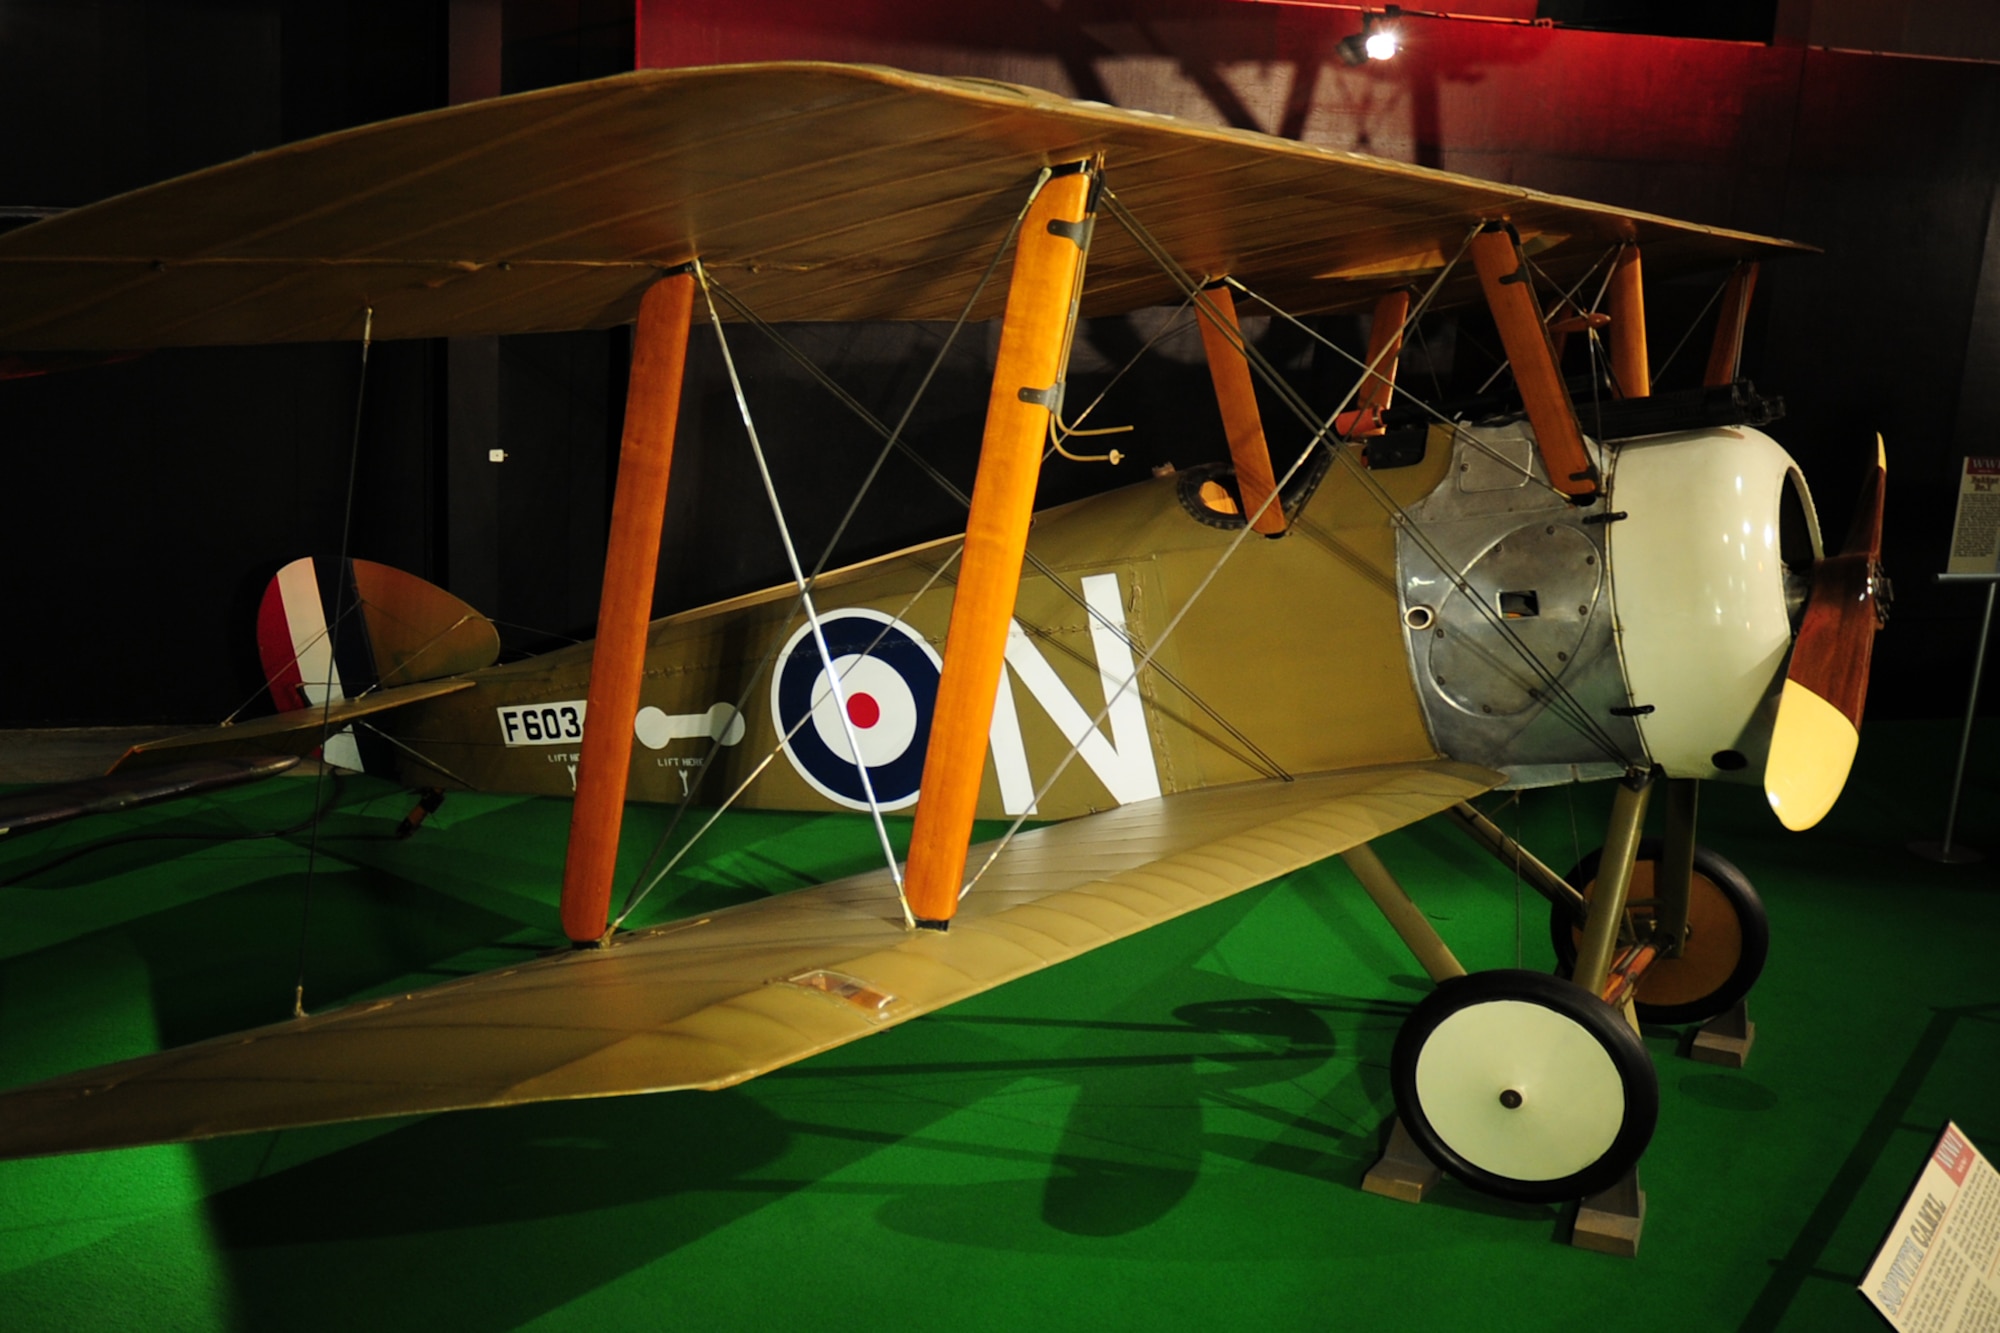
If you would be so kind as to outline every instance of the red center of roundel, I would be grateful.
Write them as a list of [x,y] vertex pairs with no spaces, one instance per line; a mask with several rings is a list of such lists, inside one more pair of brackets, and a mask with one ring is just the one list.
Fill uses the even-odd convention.
[[870,694],[858,692],[848,697],[847,704],[847,711],[849,719],[856,727],[864,729],[873,727],[880,720],[881,710],[879,704]]

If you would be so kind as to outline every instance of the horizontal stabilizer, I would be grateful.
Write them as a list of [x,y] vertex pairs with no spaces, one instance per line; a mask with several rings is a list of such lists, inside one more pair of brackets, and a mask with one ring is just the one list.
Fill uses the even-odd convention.
[[185,759],[79,781],[52,784],[0,797],[0,837],[93,814],[113,812],[255,781],[283,772],[299,763],[298,755],[282,754]]
[[1502,779],[1484,768],[1440,761],[1188,792],[1140,802],[1022,835],[965,899],[948,933],[907,930],[886,872],[872,873],[620,937],[604,949],[558,953],[521,966],[90,1070],[0,1094],[0,1158],[90,1150],[403,1114],[665,1090],[722,1088],[966,998],[1353,847],[1489,789]]
[[305,755],[357,719],[472,687],[477,682],[463,678],[429,681],[377,691],[359,698],[337,701],[330,706],[294,710],[136,745],[112,767],[114,773],[178,761],[192,756]]

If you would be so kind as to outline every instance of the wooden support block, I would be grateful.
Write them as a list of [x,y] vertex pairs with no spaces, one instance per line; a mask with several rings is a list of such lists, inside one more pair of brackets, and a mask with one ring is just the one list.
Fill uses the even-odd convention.
[[1417,1146],[1397,1116],[1391,1123],[1391,1131],[1382,1155],[1364,1176],[1362,1187],[1365,1191],[1406,1202],[1418,1203],[1441,1178],[1441,1171]]
[[1646,1195],[1640,1187],[1636,1167],[1616,1183],[1605,1190],[1580,1202],[1572,1231],[1571,1243],[1574,1247],[1629,1258],[1637,1256],[1646,1209]]
[[1708,1022],[1694,1033],[1688,1043],[1685,1055],[1697,1061],[1733,1068],[1743,1068],[1755,1038],[1755,1024],[1747,1017],[1747,999],[1738,1001],[1732,1009]]

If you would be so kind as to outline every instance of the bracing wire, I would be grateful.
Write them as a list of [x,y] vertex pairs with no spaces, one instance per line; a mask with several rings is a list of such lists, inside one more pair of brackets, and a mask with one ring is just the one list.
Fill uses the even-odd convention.
[[[877,434],[888,440],[891,429],[773,326],[756,315],[719,283],[715,290],[738,314],[758,328],[855,416]],[[1287,782],[1292,777],[1273,757],[1175,674],[1156,662],[1153,671],[1247,752],[1249,765]],[[1031,549],[1025,555],[1026,563],[1091,619],[1135,651],[1140,651],[1129,630],[1110,621]],[[894,446],[963,509],[970,506],[969,496],[904,440],[895,440]],[[1081,422],[1095,409],[1116,382],[1145,352],[1174,330],[1165,323],[1077,418]]]
[[1708,313],[1717,303],[1727,289],[1727,278],[1712,293],[1707,301],[1688,326],[1654,376],[1655,380],[1662,380],[1679,354]]
[[[633,893],[613,924],[615,930],[661,882],[666,879],[700,840],[766,770],[791,740],[811,719],[814,711],[825,695],[816,695],[798,720],[763,757],[676,851],[662,868]],[[964,552],[962,543],[904,603],[894,618],[900,621]],[[840,674],[843,678],[861,658],[867,657],[889,632],[890,626],[885,624]],[[659,845],[663,847],[674,826],[671,822]],[[676,820],[687,807],[685,797],[676,812]],[[641,878],[652,868],[650,861],[641,873]]]
[[[1362,467],[1341,450],[1336,455],[1409,534],[1415,542],[1521,658],[1551,694],[1547,701],[1552,711],[1614,761],[1630,765],[1616,742],[1560,684],[1559,679],[1538,660],[1501,616],[1476,596],[1465,576],[1441,552],[1412,518]],[[1249,348],[1252,365],[1300,420],[1313,424],[1297,394],[1279,380],[1276,370],[1263,363],[1261,356]],[[1411,396],[1424,411],[1452,429],[1456,438],[1463,438],[1494,458],[1500,458],[1470,434],[1462,432],[1431,405]],[[1324,338],[1273,303],[1232,279],[1232,285],[1314,337]],[[1334,350],[1359,365],[1360,361],[1336,346]],[[1532,478],[1554,494],[1561,494],[1537,478]]]
[[[1446,416],[1434,406],[1406,390],[1403,396],[1440,424],[1452,430],[1455,439],[1462,440],[1503,468],[1522,477],[1526,482],[1567,501],[1566,497],[1543,477],[1536,475],[1532,468],[1515,462],[1468,432],[1460,430],[1460,423]],[[1366,363],[1292,314],[1233,277],[1227,280],[1230,286],[1264,307],[1320,345],[1357,367],[1365,367]]]
[[[1494,609],[1479,597],[1462,570],[1458,570],[1394,497],[1347,450],[1335,449],[1334,455],[1357,481],[1439,569],[1540,681],[1547,707],[1613,761],[1630,768],[1631,762],[1618,744]],[[1258,350],[1235,332],[1228,337],[1254,370],[1296,417],[1316,433],[1306,449],[1319,445],[1358,390],[1377,369],[1371,363],[1324,423]],[[1140,245],[1184,291],[1197,291],[1196,302],[1205,303],[1194,280],[1107,188],[1102,201]],[[1478,228],[1470,229],[1458,252],[1411,311],[1404,324],[1405,333],[1419,319],[1440,288],[1442,280],[1462,258]],[[1279,308],[1260,296],[1259,300],[1274,310]],[[1228,333],[1225,320],[1216,321]]]
[[1116,466],[1125,457],[1116,449],[1101,455],[1077,455],[1063,445],[1067,439],[1129,433],[1134,427],[1126,425],[1088,429],[1082,425],[1131,369],[1167,334],[1178,329],[1180,316],[1188,309],[1189,301],[1184,299],[1182,304],[1118,370],[1070,425],[1060,422],[1060,402],[1051,410],[1049,422],[1049,448],[1044,453],[1044,462],[1052,453],[1072,462],[1108,462]]
[[696,260],[694,272],[702,287],[704,298],[746,434],[798,592],[823,669],[827,674],[842,731],[859,777],[877,836],[908,925],[914,929],[915,919],[904,894],[902,872],[886,828],[865,757],[856,734],[806,572],[801,565],[747,401],[702,265]]
[[468,781],[434,759],[395,736],[364,720],[358,720],[354,725],[364,729],[407,756],[416,763],[431,770],[468,791],[479,791],[478,785]]
[[[339,603],[345,599],[350,581],[346,575],[352,529],[362,417],[372,336],[372,306],[365,311],[341,537],[335,613],[328,628],[329,642],[328,662],[321,709],[321,735],[324,740],[333,704],[333,679],[336,669],[339,628],[347,609]],[[306,875],[301,897],[300,927],[292,1013],[295,1018],[303,1018],[308,943],[311,919],[312,890],[316,874],[320,819],[312,820]],[[320,803],[320,793],[328,768],[323,755],[315,780],[315,809]]]
[[1522,857],[1519,849],[1524,846],[1525,822],[1525,800],[1519,798],[1521,794],[1517,792],[1515,796],[1516,826],[1514,837],[1516,852],[1510,859],[1512,864],[1514,907],[1514,966],[1518,969],[1524,967],[1523,921],[1524,912],[1523,893]]
[[[1052,176],[1050,169],[1040,169],[1007,231],[964,303],[894,428],[887,428],[836,386],[823,372],[711,275],[704,274],[704,292],[715,295],[774,341],[883,435],[884,444],[839,523],[824,546],[800,595],[801,602],[820,577],[891,452],[900,451],[955,495],[963,495],[906,443],[903,433],[999,265],[1011,247],[1033,203]],[[619,920],[623,920],[651,887],[637,888],[684,818],[696,791],[701,787],[720,748],[719,738],[713,738],[647,861],[634,880]],[[775,659],[782,634],[762,657],[734,705],[738,717]],[[690,841],[689,846],[715,822],[712,816]],[[785,621],[787,630],[799,611],[797,602]]]
[[[1560,290],[1559,299],[1542,318],[1545,326],[1567,305],[1573,303],[1574,295],[1607,260],[1614,257],[1622,246],[1615,246],[1594,263],[1566,290]],[[1509,369],[1511,361],[1503,357],[1497,366],[1479,386],[1477,392],[1483,394]],[[1524,260],[1532,274],[1540,276],[1553,288],[1557,284],[1543,270],[1524,255]],[[1605,281],[1607,286],[1612,274],[1607,269]]]
[[[1243,523],[1117,688],[1109,691],[1105,707],[1091,720],[1091,730],[1099,728],[1119,699],[1134,685],[1254,529],[1258,521],[1320,446],[1357,392],[1375,373],[1393,345],[1387,342],[1332,414],[1320,423],[1310,439],[1254,512],[1245,514]],[[1117,218],[1136,242],[1202,307],[1248,359],[1255,351],[1229,321],[1223,319],[1193,281],[1107,188],[1101,195],[1101,204]],[[1016,817],[981,865],[960,889],[961,900],[986,875],[1011,843],[1028,817],[1025,811]],[[1419,318],[1469,247],[1476,227],[1411,311],[1410,320]],[[1027,809],[1034,810],[1080,752],[1080,741],[1072,743],[1049,777],[1038,788]],[[1252,362],[1270,370],[1259,353]]]

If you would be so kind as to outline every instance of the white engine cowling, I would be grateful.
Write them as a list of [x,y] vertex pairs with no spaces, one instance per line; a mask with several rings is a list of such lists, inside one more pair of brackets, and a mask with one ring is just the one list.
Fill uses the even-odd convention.
[[1821,539],[1809,491],[1795,462],[1781,446],[1757,429],[1732,427],[1632,440],[1617,447],[1606,509],[1621,514],[1608,533],[1608,565],[1622,663],[1634,704],[1645,710],[1635,719],[1652,760],[1673,777],[1760,780],[1767,755],[1775,703]]

